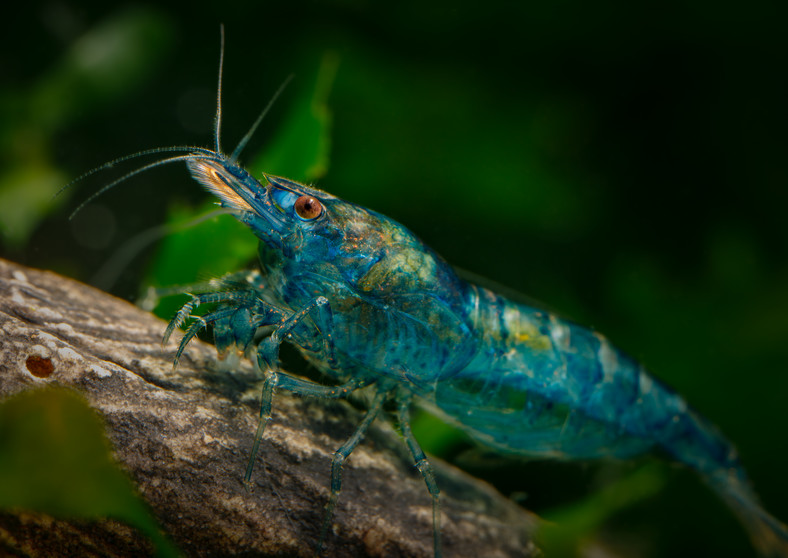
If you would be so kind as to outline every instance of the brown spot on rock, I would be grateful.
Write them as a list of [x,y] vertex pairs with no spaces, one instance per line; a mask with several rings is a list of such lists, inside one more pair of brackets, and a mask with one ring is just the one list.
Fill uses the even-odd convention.
[[39,356],[31,355],[26,360],[26,367],[31,374],[39,378],[48,378],[54,371],[54,366],[50,358],[41,357]]

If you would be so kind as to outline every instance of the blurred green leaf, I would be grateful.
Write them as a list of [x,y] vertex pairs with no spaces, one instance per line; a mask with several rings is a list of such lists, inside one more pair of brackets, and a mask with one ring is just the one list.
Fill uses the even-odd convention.
[[257,240],[245,226],[230,216],[222,215],[208,219],[192,227],[187,224],[196,220],[195,213],[203,215],[215,209],[215,202],[207,202],[196,212],[192,209],[177,205],[171,206],[168,224],[171,229],[176,231],[166,237],[157,255],[153,284],[160,286],[170,286],[201,279],[219,277],[230,271],[236,270],[249,262],[256,254]]
[[112,517],[136,527],[153,541],[160,556],[178,556],[177,550],[162,534],[145,505],[136,494],[131,482],[112,460],[109,443],[105,436],[102,422],[82,398],[73,392],[57,387],[24,392],[0,403],[0,508],[20,508],[68,518],[93,519]]
[[468,441],[468,435],[457,427],[450,425],[427,412],[419,411],[412,415],[411,426],[412,431],[424,450],[430,454],[442,457],[449,455],[451,451]]
[[333,52],[326,52],[323,56],[313,85],[291,106],[287,119],[287,124],[279,128],[278,132],[268,146],[255,156],[248,169],[257,176],[265,173],[284,176],[302,182],[310,182],[322,177],[328,171],[330,154],[332,118],[328,100],[335,78],[339,62],[339,56]]
[[9,168],[4,172],[0,172],[0,233],[5,241],[10,245],[18,247],[25,243],[36,226],[60,201],[52,197],[66,183],[65,174],[45,163],[37,165],[20,165]]
[[548,521],[541,526],[536,536],[545,555],[558,558],[567,558],[579,556],[584,542],[590,541],[609,518],[630,506],[659,492],[665,484],[664,468],[657,463],[644,466],[627,476],[580,501],[543,513],[544,518]]

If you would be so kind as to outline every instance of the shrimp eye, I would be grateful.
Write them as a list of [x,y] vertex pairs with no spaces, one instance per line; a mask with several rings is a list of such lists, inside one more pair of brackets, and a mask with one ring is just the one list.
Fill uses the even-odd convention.
[[294,208],[298,217],[304,220],[314,220],[322,214],[323,210],[322,204],[314,197],[306,195],[302,195],[295,201]]

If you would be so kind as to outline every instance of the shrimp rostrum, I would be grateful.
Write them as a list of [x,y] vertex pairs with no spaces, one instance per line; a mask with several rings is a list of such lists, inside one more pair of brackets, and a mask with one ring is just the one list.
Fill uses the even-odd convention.
[[[788,556],[788,528],[761,508],[732,445],[682,398],[598,333],[545,311],[508,300],[495,292],[461,279],[452,267],[404,226],[383,215],[314,188],[271,174],[257,180],[239,165],[236,157],[249,135],[229,157],[219,149],[217,117],[216,148],[165,148],[183,153],[133,171],[124,177],[166,162],[185,161],[193,176],[259,238],[260,272],[237,288],[200,294],[174,319],[173,327],[185,319],[194,304],[213,302],[217,307],[186,332],[178,354],[201,326],[213,325],[219,350],[252,348],[264,377],[260,419],[245,479],[249,482],[256,452],[270,415],[274,390],[283,390],[306,396],[338,398],[363,387],[374,393],[367,414],[352,437],[336,452],[332,464],[330,494],[318,549],[325,540],[340,490],[342,465],[388,400],[394,400],[404,439],[432,498],[435,556],[441,556],[439,489],[428,461],[409,428],[409,409],[415,398],[483,444],[506,455],[567,459],[624,458],[655,451],[693,469],[726,502],[742,522],[759,552],[766,556]],[[278,348],[285,338],[332,382],[326,386],[279,370]],[[254,334],[264,325],[274,332],[257,343]]]

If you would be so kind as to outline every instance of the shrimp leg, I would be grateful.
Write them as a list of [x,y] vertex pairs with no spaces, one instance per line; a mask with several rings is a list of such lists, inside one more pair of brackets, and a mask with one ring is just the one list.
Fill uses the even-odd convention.
[[[249,287],[240,290],[220,291],[191,295],[191,299],[183,305],[168,324],[162,341],[163,345],[167,343],[175,329],[189,318],[197,320],[189,326],[180,341],[173,365],[177,366],[180,357],[188,344],[198,333],[209,325],[214,325],[214,339],[219,355],[225,354],[231,346],[237,346],[243,353],[251,343],[258,328],[264,325],[271,325],[284,320],[289,312],[261,299],[257,288]],[[203,316],[193,316],[191,312],[202,304],[222,304],[219,309]]]
[[411,401],[411,395],[399,395],[398,400],[398,415],[400,427],[403,436],[416,465],[424,480],[432,500],[433,534],[434,558],[442,558],[440,530],[440,491],[432,468],[426,456],[411,431],[409,413]]
[[265,379],[262,391],[260,413],[258,424],[255,434],[252,450],[244,477],[244,484],[249,490],[251,476],[258,449],[267,424],[270,420],[273,391],[279,381],[280,373],[277,372],[279,351],[282,341],[293,329],[303,319],[314,309],[328,304],[328,300],[322,296],[314,299],[302,309],[283,321],[271,335],[261,341],[258,347],[258,365],[265,375]]
[[309,380],[302,379],[288,374],[278,373],[277,388],[289,391],[300,396],[314,397],[330,399],[335,399],[344,397],[349,393],[370,384],[370,382],[363,382],[359,378],[354,378],[345,383],[332,386],[321,385]]
[[352,436],[335,452],[332,460],[331,477],[331,489],[329,499],[326,505],[324,517],[319,539],[315,551],[315,556],[319,555],[328,532],[335,507],[341,490],[342,480],[342,466],[347,458],[361,441],[368,428],[380,412],[386,397],[386,392],[382,390],[377,393],[364,418]]

